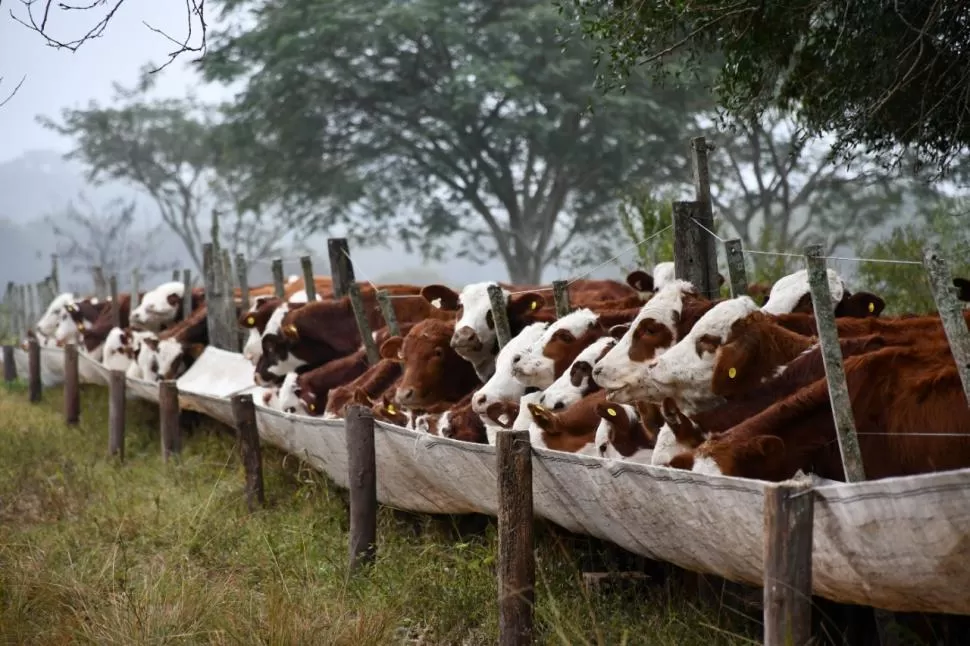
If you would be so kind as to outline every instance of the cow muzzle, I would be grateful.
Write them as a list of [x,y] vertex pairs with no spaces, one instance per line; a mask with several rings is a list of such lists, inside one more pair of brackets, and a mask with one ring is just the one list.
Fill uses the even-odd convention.
[[470,352],[477,352],[482,350],[483,344],[474,330],[469,326],[464,326],[455,331],[451,340],[451,347],[456,350],[462,350]]

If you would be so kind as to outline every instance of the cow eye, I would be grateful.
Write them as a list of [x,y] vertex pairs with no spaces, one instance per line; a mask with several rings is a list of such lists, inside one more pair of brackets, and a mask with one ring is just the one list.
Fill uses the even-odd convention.
[[436,347],[434,351],[434,355],[439,358],[444,356],[444,349],[441,347]]

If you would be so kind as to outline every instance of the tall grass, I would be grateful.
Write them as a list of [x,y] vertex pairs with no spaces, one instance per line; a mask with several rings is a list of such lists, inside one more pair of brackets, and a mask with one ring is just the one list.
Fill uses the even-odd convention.
[[[81,425],[67,428],[60,419],[61,390],[46,390],[42,404],[28,405],[21,387],[0,387],[0,643],[9,644],[495,644],[497,635],[494,525],[474,536],[457,536],[447,523],[424,516],[415,526],[386,508],[380,511],[378,559],[363,576],[347,579],[347,512],[344,494],[295,459],[266,448],[263,459],[269,508],[248,515],[242,495],[242,475],[230,435],[215,422],[201,421],[186,441],[180,461],[163,464],[159,456],[156,408],[144,402],[129,401],[125,464],[107,459],[107,409],[105,388],[83,388]],[[550,531],[538,532],[537,625],[541,644],[635,644],[705,645],[752,643],[758,629],[727,613],[708,612],[675,586],[653,586],[635,595],[585,593],[574,557]]]

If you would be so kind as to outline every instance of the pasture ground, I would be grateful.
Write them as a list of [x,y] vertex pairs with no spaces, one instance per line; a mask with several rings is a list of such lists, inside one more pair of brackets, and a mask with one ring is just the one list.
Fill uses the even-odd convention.
[[[364,577],[347,582],[348,517],[344,493],[294,458],[264,447],[264,471],[269,507],[250,516],[243,501],[241,468],[228,429],[208,419],[195,420],[179,463],[164,464],[159,456],[157,408],[147,402],[129,401],[125,465],[107,459],[107,389],[83,387],[81,425],[71,428],[62,423],[60,388],[46,390],[42,404],[28,405],[23,384],[0,385],[0,644],[396,644],[496,644],[495,524],[472,537],[456,535],[453,521],[423,517],[412,523],[387,508],[379,512],[379,560]],[[679,646],[758,643],[758,626],[721,607],[704,607],[671,579],[635,592],[584,593],[576,557],[552,531],[537,531],[537,627],[542,644],[651,644]]]

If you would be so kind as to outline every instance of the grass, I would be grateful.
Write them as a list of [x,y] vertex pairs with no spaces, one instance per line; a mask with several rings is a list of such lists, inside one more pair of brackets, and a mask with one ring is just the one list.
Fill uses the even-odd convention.
[[[494,524],[474,536],[457,537],[447,522],[426,517],[409,523],[387,508],[380,511],[378,560],[367,573],[347,580],[348,520],[344,494],[292,457],[264,448],[264,471],[269,508],[248,515],[242,495],[242,474],[231,438],[220,425],[205,419],[194,428],[177,463],[164,464],[159,457],[156,408],[142,401],[129,402],[125,465],[106,458],[107,390],[90,386],[82,391],[82,424],[67,428],[60,415],[61,389],[49,389],[40,404],[28,405],[22,384],[0,386],[0,643],[5,644],[425,644],[496,644],[497,632]],[[757,627],[726,612],[702,608],[675,584],[653,585],[635,594],[584,592],[575,557],[552,532],[540,530],[537,541],[537,630],[541,644],[654,644],[683,646],[757,643]]]

